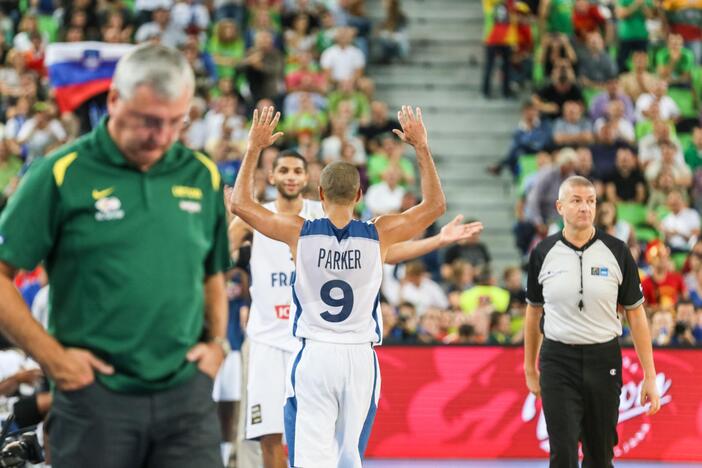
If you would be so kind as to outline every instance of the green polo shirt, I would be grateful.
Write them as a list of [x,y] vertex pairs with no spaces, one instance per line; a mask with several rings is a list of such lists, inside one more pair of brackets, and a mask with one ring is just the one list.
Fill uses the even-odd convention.
[[196,365],[186,362],[185,353],[201,338],[204,322],[204,283],[206,276],[222,272],[229,262],[225,210],[219,172],[212,160],[177,143],[148,171],[141,172],[128,163],[109,135],[105,119],[96,129],[53,154],[34,163],[0,217],[0,260],[19,268],[30,269],[44,260],[51,284],[49,330],[64,346],[87,348],[115,367],[115,375],[97,375],[100,381],[114,391],[136,393],[167,389],[182,383],[196,372]]

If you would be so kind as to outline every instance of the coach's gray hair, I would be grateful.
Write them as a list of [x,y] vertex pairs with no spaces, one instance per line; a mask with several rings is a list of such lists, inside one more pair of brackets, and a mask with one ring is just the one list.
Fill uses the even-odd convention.
[[567,193],[571,188],[576,187],[591,187],[595,192],[595,188],[591,181],[584,177],[575,175],[567,178],[566,180],[562,182],[559,188],[558,195],[558,200],[565,201]]
[[194,90],[195,79],[192,68],[180,51],[159,44],[144,44],[133,49],[121,58],[118,63],[114,74],[112,86],[117,90],[121,98],[128,100],[132,98],[137,87],[143,85],[151,87],[155,92],[169,100],[174,100],[181,96],[185,89]]

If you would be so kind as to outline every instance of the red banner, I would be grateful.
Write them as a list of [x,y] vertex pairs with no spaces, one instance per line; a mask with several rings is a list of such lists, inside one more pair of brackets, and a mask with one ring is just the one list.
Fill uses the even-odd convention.
[[[377,348],[382,376],[381,398],[367,453],[367,457],[386,458],[542,458],[548,455],[548,438],[540,401],[533,398],[526,389],[523,374],[523,350],[519,348],[493,347],[388,347]],[[639,390],[643,377],[634,349],[623,349],[623,383],[618,430],[619,444],[615,450],[616,457],[624,459],[679,461],[702,461],[702,350],[655,349],[658,390],[662,396],[662,408],[655,416],[648,416],[638,402]]]

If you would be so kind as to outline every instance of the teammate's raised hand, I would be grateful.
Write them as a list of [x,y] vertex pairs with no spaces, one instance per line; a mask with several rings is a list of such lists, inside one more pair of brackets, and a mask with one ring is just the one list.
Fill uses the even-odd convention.
[[274,133],[280,118],[280,112],[276,112],[273,106],[268,106],[261,110],[255,109],[252,120],[248,138],[248,142],[249,148],[262,149],[272,145],[279,138],[283,136],[283,132]]
[[458,241],[477,237],[483,229],[482,223],[478,222],[474,222],[466,224],[462,223],[463,219],[463,215],[457,215],[452,221],[442,227],[440,231],[440,240],[442,245],[447,245]]
[[414,112],[410,106],[402,106],[402,109],[397,114],[399,122],[402,128],[402,131],[395,129],[393,131],[403,142],[407,143],[416,148],[418,147],[427,145],[427,132],[423,122],[421,110],[418,106]]

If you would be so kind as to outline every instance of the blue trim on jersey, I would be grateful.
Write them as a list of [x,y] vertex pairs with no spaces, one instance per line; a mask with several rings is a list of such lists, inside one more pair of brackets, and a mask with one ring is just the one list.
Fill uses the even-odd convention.
[[297,402],[295,385],[296,381],[296,371],[302,356],[303,351],[307,340],[302,339],[302,346],[295,359],[291,372],[291,380],[293,392],[293,396],[288,398],[285,403],[284,410],[284,423],[286,440],[288,447],[290,466],[294,468],[295,444],[295,434],[297,410]]
[[377,343],[382,343],[382,335],[378,318],[378,311],[380,299],[380,292],[378,292],[374,305],[372,313],[372,317],[374,321],[376,326],[375,331],[378,337]]
[[296,308],[296,311],[293,324],[292,333],[294,337],[297,337],[297,330],[298,322],[302,312],[302,308],[298,298],[295,289],[296,273],[294,270],[292,273],[291,283],[292,295],[293,302]]
[[358,447],[361,460],[363,460],[374,421],[377,409],[375,398],[378,376],[378,370],[377,357],[375,351],[372,350],[373,355],[374,377],[373,386],[369,410],[365,419],[360,437]]
[[337,238],[339,242],[345,239],[354,237],[370,239],[378,241],[379,239],[377,230],[373,223],[367,223],[356,220],[352,220],[343,228],[336,228],[327,217],[314,220],[308,220],[304,222],[300,235],[300,237],[316,235],[323,235]]

